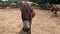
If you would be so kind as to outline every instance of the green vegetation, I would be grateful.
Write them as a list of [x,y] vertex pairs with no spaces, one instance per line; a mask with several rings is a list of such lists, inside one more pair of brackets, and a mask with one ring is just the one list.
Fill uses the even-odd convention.
[[[49,2],[52,3],[59,3],[60,5],[60,0],[30,0],[30,1],[38,3],[38,4],[43,3]],[[16,3],[21,1],[23,0],[8,0],[9,1],[5,1],[6,2],[11,3]],[[0,1],[1,2],[5,2],[3,1],[1,0]]]
[[38,3],[44,3],[48,2],[51,3],[55,3],[56,5],[56,3],[59,4],[60,4],[60,0],[30,0],[30,1]]
[[23,0],[8,0],[6,1],[0,0],[0,2],[5,2],[12,3],[16,3],[21,1]]

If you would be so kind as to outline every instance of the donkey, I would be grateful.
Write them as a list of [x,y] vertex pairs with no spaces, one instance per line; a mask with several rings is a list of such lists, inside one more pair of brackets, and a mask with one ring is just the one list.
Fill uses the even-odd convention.
[[58,17],[57,12],[60,11],[60,6],[55,4],[50,4],[48,1],[46,4],[45,2],[45,7],[50,10],[52,10],[50,11],[54,13],[53,14],[54,17]]
[[55,4],[56,5],[52,4],[52,8],[51,11],[54,12],[53,15],[54,17],[58,17],[57,12],[60,11],[60,6]]
[[21,15],[22,17],[21,16],[23,23],[23,31],[28,33],[31,34],[31,30],[32,18],[34,18],[35,14],[33,11],[33,10],[30,5],[26,2],[23,3],[22,1],[20,4]]

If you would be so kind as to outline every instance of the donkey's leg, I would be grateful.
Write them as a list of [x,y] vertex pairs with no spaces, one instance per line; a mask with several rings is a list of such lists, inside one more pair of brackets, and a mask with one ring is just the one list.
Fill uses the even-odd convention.
[[53,14],[51,18],[56,17],[58,17],[57,12],[57,10],[55,10],[54,9]]
[[54,11],[54,17],[58,17],[57,12],[57,11],[58,10]]

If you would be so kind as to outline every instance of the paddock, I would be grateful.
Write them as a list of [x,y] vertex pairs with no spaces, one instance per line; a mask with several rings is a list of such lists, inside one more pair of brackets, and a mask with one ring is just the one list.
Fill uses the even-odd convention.
[[[32,28],[32,32],[31,30],[32,34],[60,34],[60,12],[58,12],[59,17],[50,18],[50,17],[53,13],[49,10],[44,10],[34,9],[34,11],[36,15],[33,19],[32,22],[32,26],[31,24]],[[21,12],[19,8],[8,8],[4,9],[0,9],[0,34],[19,34],[19,31],[21,34],[21,30],[23,26],[23,25],[21,17]]]

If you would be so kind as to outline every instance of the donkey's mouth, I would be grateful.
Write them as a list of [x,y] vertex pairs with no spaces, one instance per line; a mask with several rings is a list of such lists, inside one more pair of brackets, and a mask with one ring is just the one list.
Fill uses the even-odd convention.
[[25,29],[30,28],[30,24],[29,26],[30,22],[28,20],[24,20],[23,24]]

